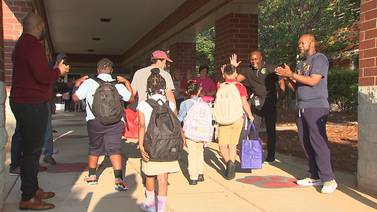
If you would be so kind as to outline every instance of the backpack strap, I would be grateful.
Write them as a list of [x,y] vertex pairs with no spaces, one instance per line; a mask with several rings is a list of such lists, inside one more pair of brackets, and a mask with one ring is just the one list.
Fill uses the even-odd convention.
[[190,99],[187,100],[191,102],[194,104],[195,104],[195,103],[200,101],[200,98],[199,98],[195,100],[190,98]]
[[94,113],[91,106],[90,105],[88,101],[86,101],[87,103],[87,105],[94,117]]
[[97,77],[93,77],[90,79],[92,79],[100,85],[104,83],[105,83],[105,81]]
[[114,85],[114,86],[119,83],[115,80],[113,81],[105,81],[97,77],[92,77],[94,78],[90,78],[92,79],[98,83],[100,85],[104,84],[105,83],[110,83]]
[[224,82],[220,84],[220,88],[222,85],[228,85],[226,84],[230,85],[231,84],[237,87],[236,85],[239,84],[243,85],[239,82],[235,81],[233,82]]
[[159,106],[158,105],[158,104],[156,100],[150,98],[146,100],[146,104],[147,102],[153,109]]
[[[164,103],[168,103],[168,101],[164,102],[161,99],[155,100],[151,98],[150,98],[145,101],[154,109],[158,107],[161,107]],[[162,102],[161,103],[161,104],[158,103]]]

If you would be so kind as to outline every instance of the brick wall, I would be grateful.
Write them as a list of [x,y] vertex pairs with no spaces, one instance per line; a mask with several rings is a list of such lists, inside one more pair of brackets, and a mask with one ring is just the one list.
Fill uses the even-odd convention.
[[377,0],[362,0],[361,3],[360,28],[360,44],[359,48],[360,52],[359,58],[360,62],[359,79],[358,106],[358,122],[359,126],[358,135],[359,139],[358,146],[358,166],[357,178],[359,187],[373,192],[377,192],[377,154],[377,142],[375,134],[377,130],[376,119],[377,121]]
[[3,33],[4,39],[4,65],[5,81],[7,85],[10,85],[12,76],[12,67],[13,69],[12,60],[12,54],[15,44],[22,32],[22,20],[28,12],[32,11],[32,0],[2,0],[3,23],[4,25]]
[[186,76],[186,72],[195,70],[196,66],[196,47],[195,43],[182,42],[180,43],[176,43],[170,46],[170,56],[173,61],[173,62],[170,67],[171,72],[177,74],[180,79],[184,78]]
[[3,48],[4,50],[4,45],[3,40],[4,42],[3,35],[3,11],[2,2],[0,5],[0,37],[0,81],[4,81],[5,74],[4,71],[4,57],[3,52],[4,54]]
[[5,165],[5,142],[7,138],[5,127],[5,113],[4,102],[6,97],[5,95],[4,82],[3,84],[4,79],[3,62],[3,24],[2,20],[3,16],[2,9],[2,4],[0,4],[0,87],[0,140],[0,211],[2,211],[3,206],[3,202],[5,198]]
[[229,14],[216,21],[215,28],[216,33],[215,38],[215,64],[216,70],[220,70],[220,67],[224,64],[229,62],[229,57],[233,52],[237,53],[240,60],[242,60],[241,66],[246,66],[248,63],[248,55],[251,50],[255,50],[258,45],[258,16],[254,14]]
[[360,28],[359,41],[360,39],[360,53],[359,57],[360,61],[359,66],[360,66],[359,79],[359,85],[364,86],[377,85],[377,31],[377,0],[362,0],[361,3]]

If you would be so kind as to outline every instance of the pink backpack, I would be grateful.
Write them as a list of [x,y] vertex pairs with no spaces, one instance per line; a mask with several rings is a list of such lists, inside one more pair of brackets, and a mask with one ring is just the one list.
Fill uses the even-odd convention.
[[200,98],[196,100],[189,100],[194,102],[193,106],[189,110],[185,119],[183,129],[185,133],[185,137],[193,141],[200,142],[211,142],[213,137],[214,128],[212,124],[213,115],[212,110],[209,104],[205,102]]

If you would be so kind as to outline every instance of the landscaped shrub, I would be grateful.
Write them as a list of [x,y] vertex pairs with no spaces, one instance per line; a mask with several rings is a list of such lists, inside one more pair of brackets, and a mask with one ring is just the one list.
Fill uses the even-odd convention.
[[341,69],[333,69],[329,71],[328,79],[328,83],[329,97],[330,103],[338,105],[339,109],[346,112],[353,112],[357,110],[357,105],[358,99],[357,101],[358,89],[358,71]]

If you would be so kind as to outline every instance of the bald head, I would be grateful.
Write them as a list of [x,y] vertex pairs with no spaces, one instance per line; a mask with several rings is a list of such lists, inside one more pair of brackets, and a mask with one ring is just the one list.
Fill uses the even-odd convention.
[[43,20],[38,14],[32,13],[28,13],[25,18],[24,18],[22,23],[23,27],[23,32],[26,33],[30,34],[34,36],[38,39],[42,39],[44,34],[44,24]]
[[262,68],[263,64],[263,55],[261,51],[257,50],[250,52],[250,57],[249,59],[253,69],[258,70]]
[[259,57],[263,58],[262,52],[260,50],[256,50],[254,51],[253,51],[249,54],[252,55],[257,55]]
[[316,40],[314,36],[315,35],[309,34],[305,34],[301,36],[299,40],[298,47],[299,51],[302,56],[308,56],[314,54],[316,51]]
[[29,32],[33,30],[36,27],[41,24],[43,24],[43,22],[42,18],[38,15],[34,13],[28,13],[26,17],[23,19],[23,23],[22,23],[24,31]]

